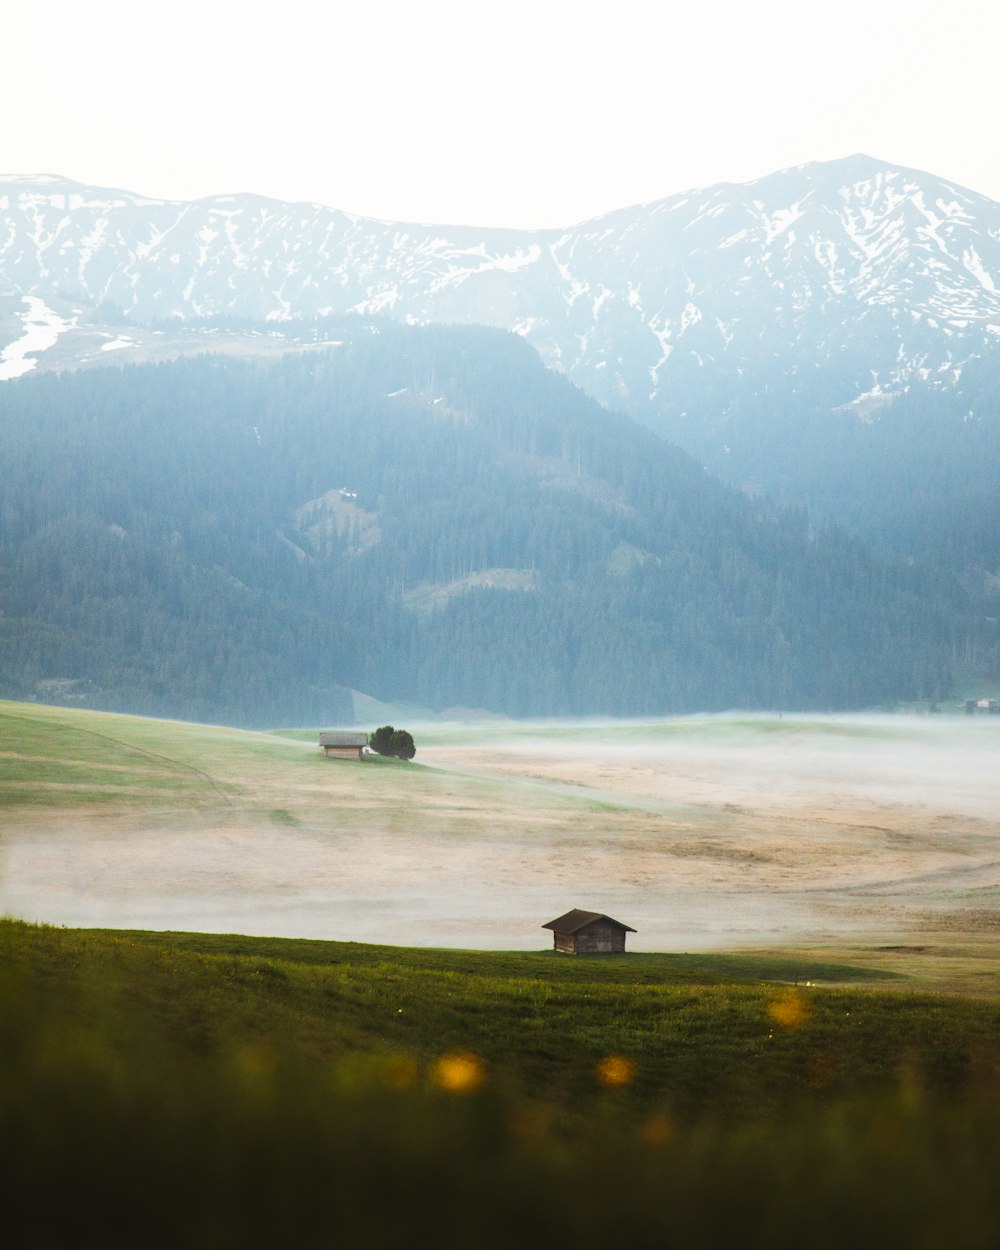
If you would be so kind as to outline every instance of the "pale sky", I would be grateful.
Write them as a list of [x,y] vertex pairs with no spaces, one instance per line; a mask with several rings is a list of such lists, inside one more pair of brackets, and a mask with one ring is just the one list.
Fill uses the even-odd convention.
[[536,228],[568,225],[619,207],[722,181],[745,181],[785,167],[859,152],[928,171],[1000,200],[1000,147],[996,139],[1000,14],[999,0],[685,0],[483,0],[324,0],[158,0],[5,0],[0,7],[0,173],[48,172],[173,200],[247,191],[282,199],[306,200],[381,219]]

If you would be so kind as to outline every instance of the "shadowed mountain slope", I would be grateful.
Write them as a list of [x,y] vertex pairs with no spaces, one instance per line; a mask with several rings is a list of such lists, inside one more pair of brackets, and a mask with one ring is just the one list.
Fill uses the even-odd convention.
[[435,708],[479,706],[511,714],[644,714],[731,707],[843,707],[945,693],[962,597],[949,580],[879,563],[860,544],[835,531],[812,532],[803,517],[739,495],[710,479],[694,461],[629,420],[609,413],[550,370],[517,337],[483,329],[419,328],[351,320],[338,327],[339,347],[257,363],[212,359],[12,381],[0,391],[0,451],[5,467],[0,585],[4,693],[18,697],[70,697],[97,706],[253,723],[343,719],[346,687]]

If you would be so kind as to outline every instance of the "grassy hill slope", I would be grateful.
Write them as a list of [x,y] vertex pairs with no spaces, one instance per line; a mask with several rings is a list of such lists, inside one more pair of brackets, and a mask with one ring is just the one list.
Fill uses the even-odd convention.
[[5,922],[0,928],[0,1138],[8,1228],[30,1228],[33,1246],[139,1239],[145,1245],[325,1245],[341,1237],[381,1246],[398,1237],[441,1245],[542,1246],[563,1235],[586,1247],[623,1235],[644,1244],[704,1246],[738,1233],[744,1245],[840,1245],[989,1246],[1000,1230],[998,1002],[754,983],[756,975],[794,975],[796,967],[637,957],[594,961],[197,936],[58,931]]
[[0,913],[80,927],[191,929],[423,945],[536,949],[550,943],[541,922],[573,905],[609,911],[640,929],[635,944],[662,951],[780,942],[808,948],[808,958],[905,972],[911,988],[990,994],[1000,985],[996,956],[995,783],[989,780],[995,727],[990,719],[843,719],[711,717],[647,723],[416,725],[417,761],[367,760],[361,765],[323,758],[312,730],[263,733],[30,704],[0,703]]

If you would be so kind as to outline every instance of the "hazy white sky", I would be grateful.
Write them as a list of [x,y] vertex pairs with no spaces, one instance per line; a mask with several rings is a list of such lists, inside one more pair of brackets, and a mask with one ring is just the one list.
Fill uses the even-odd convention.
[[179,199],[241,191],[324,204],[385,219],[534,227],[568,225],[610,209],[721,181],[743,181],[802,162],[860,152],[942,175],[1000,200],[1000,151],[996,139],[1000,4],[995,0],[704,0],[410,0],[280,0],[6,0],[0,11],[0,172],[56,172],[83,181]]

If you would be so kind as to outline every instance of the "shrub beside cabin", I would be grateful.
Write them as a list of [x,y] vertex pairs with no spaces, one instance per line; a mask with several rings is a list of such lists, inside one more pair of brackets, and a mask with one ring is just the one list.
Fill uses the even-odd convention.
[[319,744],[326,756],[338,758],[360,760],[364,749],[368,744],[368,737],[366,733],[348,732],[329,732],[320,734]]
[[575,909],[541,927],[554,931],[554,950],[564,953],[578,954],[601,953],[625,953],[625,934],[637,930],[604,914]]

